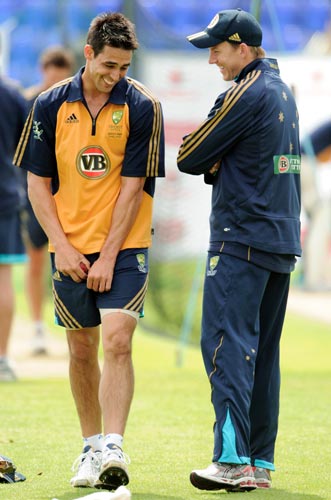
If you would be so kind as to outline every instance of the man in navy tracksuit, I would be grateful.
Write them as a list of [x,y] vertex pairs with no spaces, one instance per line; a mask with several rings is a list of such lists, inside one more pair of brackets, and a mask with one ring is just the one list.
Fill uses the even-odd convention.
[[214,427],[214,451],[212,464],[204,470],[194,470],[190,477],[192,484],[200,489],[213,490],[225,489],[240,491],[271,487],[270,471],[274,471],[274,450],[278,424],[280,379],[279,360],[279,344],[286,308],[291,272],[294,268],[296,256],[301,254],[300,239],[300,156],[298,114],[292,93],[280,78],[277,60],[267,59],[261,46],[262,34],[261,27],[252,15],[239,9],[218,12],[205,30],[188,37],[189,41],[199,48],[209,48],[209,63],[218,65],[225,81],[234,81],[233,86],[218,97],[206,120],[194,131],[184,138],[178,157],[178,168],[183,172],[195,175],[204,174],[205,182],[212,184],[212,209],[210,219],[210,240],[204,288],[201,347],[206,370],[210,382],[216,419]]

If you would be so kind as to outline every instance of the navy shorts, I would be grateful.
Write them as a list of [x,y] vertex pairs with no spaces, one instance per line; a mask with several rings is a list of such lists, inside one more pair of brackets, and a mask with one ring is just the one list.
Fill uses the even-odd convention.
[[[112,284],[110,291],[101,293],[87,288],[85,280],[79,283],[72,280],[70,276],[65,276],[57,271],[54,264],[54,254],[51,255],[54,303],[55,307],[55,323],[68,329],[78,329],[98,326],[101,322],[99,309],[122,309],[138,313],[143,317],[143,307],[147,289],[148,281],[148,249],[126,249],[119,252],[115,266]],[[99,253],[84,256],[92,263],[98,258],[99,254]]]
[[28,261],[27,259],[21,233],[21,221],[19,212],[3,215],[0,216],[0,264],[14,264]]
[[30,202],[25,209],[22,217],[22,221],[24,233],[24,237],[26,240],[27,244],[30,244],[34,248],[38,249],[44,247],[48,242],[47,236],[40,225],[35,215]]

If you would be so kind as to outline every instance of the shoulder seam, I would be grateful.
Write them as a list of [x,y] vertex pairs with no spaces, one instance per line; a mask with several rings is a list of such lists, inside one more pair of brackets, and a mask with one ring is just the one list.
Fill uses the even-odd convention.
[[132,85],[136,89],[144,95],[151,101],[153,108],[154,115],[153,120],[152,132],[149,143],[148,157],[147,161],[146,174],[147,177],[154,177],[158,176],[159,166],[160,145],[161,141],[162,125],[162,112],[160,103],[158,99],[151,93],[149,89],[139,82],[131,78],[127,78],[128,83]]

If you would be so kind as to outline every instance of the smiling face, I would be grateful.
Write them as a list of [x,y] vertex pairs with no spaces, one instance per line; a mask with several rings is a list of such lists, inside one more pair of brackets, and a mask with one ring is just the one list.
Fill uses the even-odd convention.
[[227,42],[221,42],[221,43],[209,49],[209,64],[216,64],[219,68],[224,80],[227,81],[232,81],[240,72],[253,58],[248,46],[245,44],[234,44]]
[[91,92],[104,93],[110,93],[113,88],[121,79],[125,77],[131,63],[133,52],[132,50],[126,50],[105,45],[102,51],[95,56],[93,49],[90,45],[86,45],[84,49],[84,53],[86,60],[86,66],[83,75],[84,89]]

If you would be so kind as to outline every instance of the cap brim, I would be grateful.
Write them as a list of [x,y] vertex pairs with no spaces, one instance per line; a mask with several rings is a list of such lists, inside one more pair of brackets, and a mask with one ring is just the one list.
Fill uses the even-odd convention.
[[195,46],[195,47],[200,48],[209,48],[215,46],[224,41],[217,38],[213,37],[205,31],[203,31],[187,36],[187,40]]

